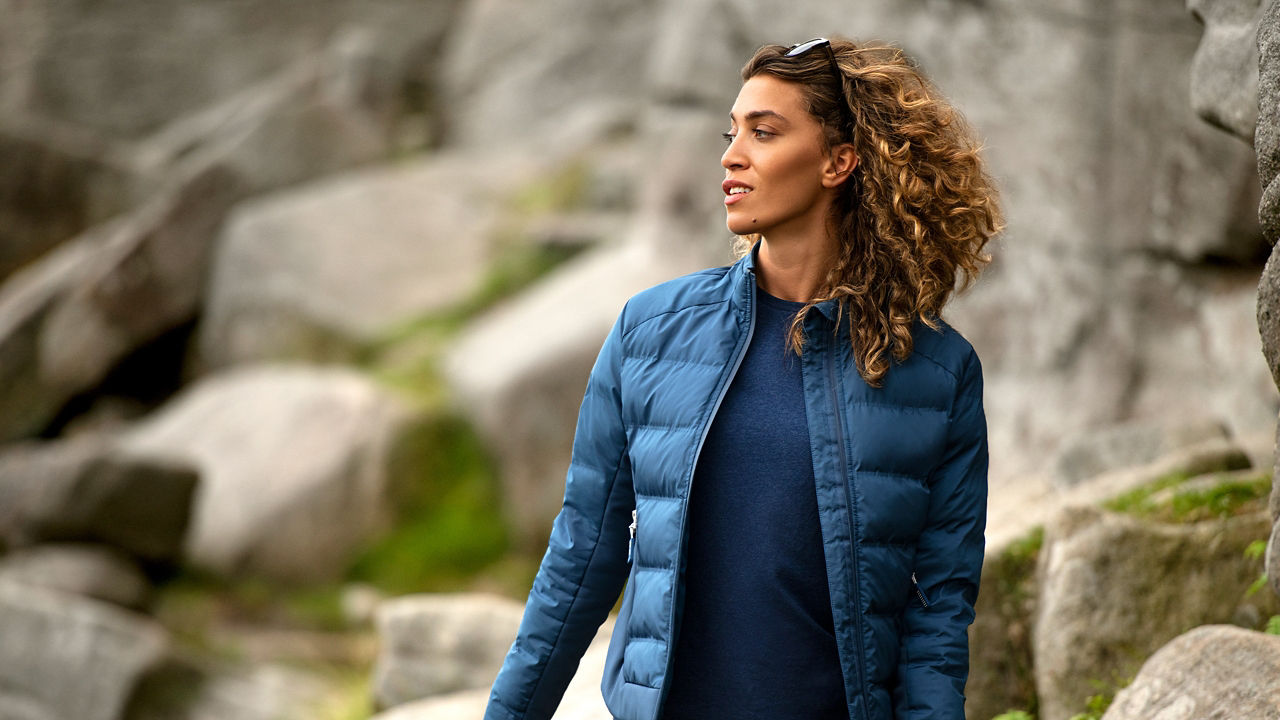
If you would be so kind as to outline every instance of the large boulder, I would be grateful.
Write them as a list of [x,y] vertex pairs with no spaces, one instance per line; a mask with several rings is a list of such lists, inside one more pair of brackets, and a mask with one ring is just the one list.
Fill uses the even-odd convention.
[[314,671],[281,663],[206,658],[183,652],[174,652],[140,678],[124,713],[120,716],[122,720],[274,720],[325,716],[323,708],[332,708],[338,693],[331,678]]
[[501,221],[508,193],[534,177],[530,162],[511,157],[483,159],[469,156],[447,155],[394,166],[354,172],[240,205],[232,216],[219,243],[199,338],[202,362],[210,368],[263,359],[348,360],[366,345],[409,321],[459,302],[475,291],[494,254],[494,236]]
[[114,146],[102,139],[46,127],[6,127],[0,122],[0,156],[6,159],[0,166],[0,280],[61,242],[106,219],[131,207],[136,203],[140,179]]
[[245,366],[205,377],[121,437],[120,446],[132,453],[192,463],[202,474],[187,542],[187,557],[197,565],[223,575],[247,574],[287,581],[317,581],[338,579],[358,549],[387,527],[392,517],[391,499],[394,486],[408,478],[393,477],[394,457],[418,414],[355,371],[333,367]]
[[606,0],[585,5],[569,0],[553,0],[535,5],[512,0],[480,0],[464,4],[444,52],[441,77],[446,138],[450,144],[467,147],[487,147],[537,139],[539,147],[556,153],[587,138],[598,138],[631,125],[643,105],[646,61],[657,33],[654,8],[617,0]]
[[86,435],[66,440],[12,445],[0,454],[0,545],[18,548],[47,542],[84,541],[111,545],[131,555],[150,560],[175,560],[181,556],[199,475],[189,463],[146,458],[118,450],[109,438]]
[[168,646],[167,634],[154,621],[101,602],[64,593],[8,582],[0,582],[0,674],[0,707],[6,720],[119,720],[138,678],[161,660]]
[[[598,720],[611,717],[602,697],[601,684],[609,642],[613,628],[612,619],[603,626],[584,654],[575,674],[553,716],[552,720]],[[398,705],[374,716],[371,720],[471,720],[483,716],[489,697],[489,687],[481,687],[422,699]],[[487,681],[491,684],[497,668]],[[514,631],[509,637],[514,640]]]
[[603,341],[627,298],[639,290],[692,269],[686,257],[656,252],[648,244],[632,242],[604,247],[573,260],[546,281],[468,327],[445,355],[444,370],[459,406],[475,424],[483,439],[494,451],[500,465],[506,513],[519,543],[530,549],[545,544],[546,534],[563,498],[564,476],[570,457],[577,414],[591,367]]
[[1207,122],[1252,144],[1259,113],[1258,98],[1258,49],[1256,38],[1259,18],[1268,3],[1257,0],[1188,0],[1187,10],[1204,25],[1204,31],[1192,62],[1190,75],[1191,103],[1198,115]]
[[[454,0],[426,3],[409,0],[322,0],[303,6],[233,3],[199,7],[120,3],[86,6],[72,0],[49,0],[36,5],[21,2],[0,4],[8,21],[1,31],[0,113],[33,115],[97,130],[121,138],[139,139],[177,118],[195,113],[280,70],[297,58],[355,32],[371,35],[380,52],[376,60],[387,66],[404,52],[422,62],[433,56],[458,3]],[[404,71],[403,66],[367,67],[367,71]],[[414,68],[425,74],[430,68]]]
[[193,318],[203,289],[209,249],[226,209],[239,197],[242,189],[233,176],[216,168],[174,181],[173,186],[130,213],[94,227],[17,273],[0,287],[0,442],[32,436],[42,431],[71,397],[95,387],[125,355],[170,329]]
[[1265,511],[1183,525],[1157,523],[1089,507],[1065,508],[1046,528],[1039,572],[1033,642],[1040,717],[1044,720],[1065,720],[1084,707],[1086,700],[1102,686],[1122,684],[1152,652],[1180,633],[1202,624],[1245,621],[1254,622],[1280,609],[1277,599],[1267,594],[1247,596],[1247,590],[1258,575],[1257,562],[1246,557],[1243,549],[1269,531],[1270,522]]
[[1056,480],[1060,485],[1071,486],[1107,472],[1148,464],[1183,448],[1204,442],[1230,437],[1227,428],[1215,418],[1196,421],[1167,422],[1137,421],[1084,432],[1065,439],[1053,462]]
[[377,626],[382,643],[373,678],[373,697],[378,708],[386,708],[427,697],[469,689],[487,688],[491,684],[511,645],[523,615],[523,605],[497,596],[458,594],[407,596],[384,602],[378,611]]
[[30,585],[93,598],[134,610],[144,610],[149,603],[152,592],[151,585],[135,560],[119,551],[103,545],[61,543],[36,546],[0,556],[0,583],[7,582]]
[[1265,2],[1258,27],[1257,38],[1259,61],[1258,107],[1260,112],[1254,138],[1254,146],[1257,153],[1257,166],[1263,192],[1258,214],[1265,236],[1274,246],[1280,238],[1280,113],[1274,110],[1280,107],[1280,6],[1273,2]]
[[1223,625],[1210,625],[1196,628],[1172,640],[1147,660],[1131,685],[1118,693],[1102,720],[1257,720],[1280,716],[1280,637]]

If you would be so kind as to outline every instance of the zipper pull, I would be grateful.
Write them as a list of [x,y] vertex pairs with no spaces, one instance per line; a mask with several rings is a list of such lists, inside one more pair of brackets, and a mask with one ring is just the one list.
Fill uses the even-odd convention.
[[926,610],[929,606],[929,604],[921,590],[917,581],[916,574],[912,571],[911,578],[915,592],[922,605]]
[[636,536],[637,524],[637,512],[634,508],[631,512],[632,521],[628,528],[629,532],[629,536],[627,560],[628,563],[632,563],[634,541]]

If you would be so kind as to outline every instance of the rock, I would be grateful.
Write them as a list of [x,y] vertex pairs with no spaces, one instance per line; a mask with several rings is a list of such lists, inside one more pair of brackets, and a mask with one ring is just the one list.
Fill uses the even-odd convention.
[[1185,525],[1158,524],[1087,507],[1065,508],[1047,527],[1038,578],[1039,590],[1033,640],[1040,717],[1044,720],[1065,720],[1083,708],[1087,698],[1098,692],[1097,682],[1109,687],[1120,684],[1137,670],[1141,661],[1179,633],[1206,623],[1225,622],[1244,615],[1263,617],[1280,610],[1278,599],[1264,594],[1245,597],[1246,590],[1257,576],[1257,563],[1244,557],[1243,548],[1268,531],[1269,521],[1263,512]]
[[1187,9],[1205,28],[1191,65],[1191,105],[1200,118],[1252,145],[1258,117],[1258,49],[1256,39],[1258,23],[1265,4],[1259,0],[1188,0]]
[[0,557],[0,581],[35,586],[93,598],[134,610],[144,610],[149,603],[152,591],[151,585],[137,564],[129,557],[106,546],[83,544],[50,544],[17,551]]
[[[600,688],[612,627],[612,618],[601,629],[585,653],[554,715],[552,720],[597,720],[612,717],[604,703]],[[483,716],[489,696],[489,686],[493,679],[492,675],[483,688],[456,692],[404,703],[373,716],[372,720],[471,720]],[[514,640],[514,629],[510,636]]]
[[1037,597],[1036,566],[1043,539],[1043,528],[1035,528],[1024,536],[998,546],[988,543],[982,573],[974,623],[969,628],[969,675],[965,690],[965,717],[991,719],[1011,708],[1033,707],[1036,699],[1032,638],[1032,627]]
[[1131,685],[1118,693],[1102,720],[1254,720],[1277,717],[1280,705],[1280,638],[1231,626],[1209,625],[1191,630],[1171,641],[1146,661]]
[[1275,384],[1280,388],[1280,242],[1273,249],[1272,253],[1263,269],[1257,290],[1256,320],[1262,343],[1262,353],[1265,358]]
[[315,717],[335,693],[331,680],[298,668],[276,663],[235,662],[217,661],[185,654],[174,654],[141,678],[121,720],[215,720],[226,718],[241,720],[279,720],[283,718]]
[[523,608],[519,603],[496,596],[459,594],[455,595],[413,595],[386,601],[378,608],[377,623],[382,648],[374,669],[373,694],[376,705],[381,708],[393,707],[417,699],[467,689],[485,688],[491,685],[514,639],[523,614]]
[[[430,67],[406,68],[391,62],[420,45],[436,46],[446,31],[457,2],[418,3],[411,0],[379,0],[354,3],[347,0],[322,0],[304,8],[233,3],[199,9],[127,3],[87,8],[66,0],[51,0],[37,8],[7,7],[16,35],[6,47],[6,73],[0,87],[0,110],[9,115],[24,113],[99,130],[121,138],[138,139],[176,119],[197,112],[282,69],[295,59],[356,32],[374,35],[386,67],[374,66],[365,71],[429,71]],[[408,54],[421,62],[431,56],[420,52]],[[227,51],[227,38],[234,38],[234,51]]]
[[636,89],[644,87],[645,66],[656,34],[654,9],[618,0],[607,0],[584,5],[568,0],[554,0],[535,6],[513,0],[481,0],[463,5],[442,58],[441,87],[447,143],[463,147],[492,147],[495,143],[512,145],[536,137],[540,150],[559,157],[575,148],[632,125],[644,101]]
[[1228,431],[1220,421],[1208,419],[1181,422],[1176,424],[1167,422],[1135,421],[1080,434],[1065,440],[1053,463],[1056,481],[1062,486],[1069,487],[1106,472],[1143,465],[1152,462],[1177,450],[1209,440],[1229,438]]
[[1273,519],[1273,523],[1264,558],[1264,570],[1267,576],[1270,587],[1276,594],[1280,596],[1280,520]]
[[[284,193],[261,198],[236,209],[220,241],[199,337],[202,362],[210,368],[263,359],[349,360],[363,347],[408,321],[458,302],[475,290],[492,256],[491,246],[507,193],[531,176],[530,164],[511,157],[485,159],[456,156],[350,173]],[[359,238],[359,252],[351,243]]]
[[184,179],[129,214],[93,228],[10,278],[0,289],[0,442],[39,434],[72,396],[95,387],[126,354],[194,316],[203,287],[209,246],[226,210],[241,192],[235,180],[224,171],[212,170]]
[[4,708],[5,717],[23,720],[118,720],[134,687],[141,674],[160,661],[168,646],[167,634],[152,620],[101,602],[64,593],[0,581],[0,658],[0,707]]
[[246,574],[289,582],[326,581],[339,578],[357,550],[387,527],[391,515],[390,496],[399,476],[392,478],[391,459],[400,439],[417,415],[356,372],[335,367],[246,366],[205,377],[121,437],[121,446],[133,453],[191,463],[200,468],[201,480],[187,542],[187,557],[198,566],[226,576]]
[[1274,245],[1280,238],[1280,114],[1273,109],[1280,107],[1280,6],[1273,2],[1262,3],[1264,9],[1258,25],[1257,42],[1259,61],[1258,105],[1260,112],[1254,138],[1254,146],[1257,153],[1257,166],[1263,192],[1258,214],[1265,237]]
[[590,252],[571,261],[544,282],[470,325],[448,351],[443,368],[460,409],[470,418],[500,463],[506,513],[518,541],[528,548],[545,545],[547,533],[563,499],[564,476],[570,459],[574,427],[588,374],[603,341],[627,298],[648,286],[692,270],[679,255],[659,253],[642,243],[627,243]]
[[73,439],[10,446],[0,456],[0,544],[16,548],[43,542],[84,541],[108,544],[137,557],[154,560],[174,560],[180,557],[199,477],[190,465],[141,457],[117,450],[109,439],[87,435]]
[[136,200],[138,177],[122,160],[117,149],[101,139],[43,128],[33,129],[0,126],[0,156],[6,159],[0,166],[0,280],[61,242],[133,206]]

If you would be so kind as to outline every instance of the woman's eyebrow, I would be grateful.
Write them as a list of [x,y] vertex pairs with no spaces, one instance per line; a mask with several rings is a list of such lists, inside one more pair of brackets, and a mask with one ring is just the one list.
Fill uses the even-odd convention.
[[[767,117],[775,119],[784,123],[788,122],[784,116],[774,110],[755,110],[746,114],[743,120],[755,120],[763,117]],[[729,114],[732,121],[734,118],[732,113]]]

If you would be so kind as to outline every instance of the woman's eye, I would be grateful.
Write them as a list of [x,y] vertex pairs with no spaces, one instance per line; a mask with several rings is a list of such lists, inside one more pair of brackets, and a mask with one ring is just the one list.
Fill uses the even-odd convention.
[[774,135],[771,132],[758,128],[752,131],[754,136],[758,139],[765,139],[768,137]]
[[735,137],[735,135],[729,132],[725,132],[721,134],[722,139],[728,144],[732,143]]

